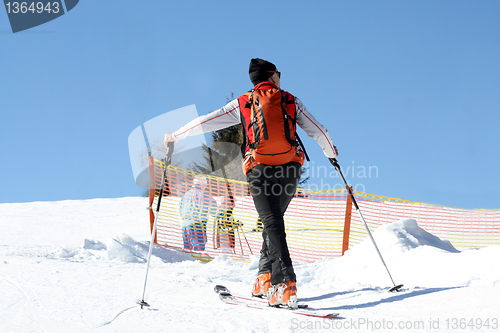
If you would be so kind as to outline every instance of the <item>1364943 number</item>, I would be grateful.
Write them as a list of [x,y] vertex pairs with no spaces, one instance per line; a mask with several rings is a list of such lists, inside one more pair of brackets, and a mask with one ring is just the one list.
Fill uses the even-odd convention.
[[24,14],[29,13],[36,14],[36,13],[40,14],[44,12],[49,13],[57,14],[60,10],[60,6],[59,2],[46,2],[46,3],[38,1],[29,1],[27,2],[9,2],[5,3],[6,8],[8,14]]
[[499,322],[498,318],[485,318],[487,319],[481,318],[447,318],[446,323],[447,329],[451,330],[458,329],[462,329],[460,330],[467,329],[471,330],[478,329],[488,329],[497,330],[499,327]]

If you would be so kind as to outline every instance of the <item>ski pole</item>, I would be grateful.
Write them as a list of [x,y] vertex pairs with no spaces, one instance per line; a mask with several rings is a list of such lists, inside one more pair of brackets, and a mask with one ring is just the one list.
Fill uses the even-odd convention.
[[162,196],[163,194],[166,176],[168,164],[169,166],[171,162],[171,157],[173,153],[174,142],[169,142],[167,148],[163,172],[157,204],[151,240],[149,248],[144,286],[142,300],[137,302],[141,307],[142,310],[144,306],[148,307],[150,306],[144,299],[145,297],[146,287],[148,275],[150,263],[150,259],[152,254],[152,250],[156,233],[157,225]]
[[[239,232],[239,228],[236,228],[236,230],[238,234],[238,238],[240,243],[240,247],[242,252],[242,256],[244,253],[243,247],[242,245],[241,236]],[[235,253],[236,255],[236,252]]]
[[353,194],[344,177],[341,171],[339,164],[335,158],[329,158],[330,163],[332,164],[340,175],[346,188],[357,211],[360,217],[363,222],[369,236],[382,262],[385,267],[394,287],[389,289],[389,292],[399,291],[403,286],[403,284],[397,285],[395,283],[383,258],[373,237],[365,220],[361,212]]
[[248,247],[250,251],[251,255],[253,255],[253,253],[248,241],[248,240],[242,226],[240,226],[240,227],[245,239]]

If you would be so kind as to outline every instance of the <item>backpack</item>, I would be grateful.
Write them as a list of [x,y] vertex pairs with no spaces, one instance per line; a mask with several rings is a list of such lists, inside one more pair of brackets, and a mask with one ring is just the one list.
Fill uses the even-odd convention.
[[240,97],[241,122],[244,134],[244,148],[242,152],[248,149],[252,157],[255,162],[270,165],[281,165],[293,161],[299,161],[302,165],[304,157],[298,149],[300,139],[297,143],[296,125],[295,114],[296,114],[294,97],[290,94],[278,88],[259,89],[257,88],[250,91]]

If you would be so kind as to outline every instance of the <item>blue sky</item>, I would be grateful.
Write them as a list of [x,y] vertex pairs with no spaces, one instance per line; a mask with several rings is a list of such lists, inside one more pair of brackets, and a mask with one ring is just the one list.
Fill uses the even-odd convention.
[[[282,88],[298,96],[321,123],[327,127],[340,152],[339,161],[350,183],[369,193],[417,201],[467,208],[500,208],[499,145],[500,108],[500,1],[174,1],[85,0],[60,18],[26,31],[12,34],[5,9],[0,9],[0,110],[1,114],[0,149],[0,202],[25,202],[143,195],[144,191],[135,184],[128,154],[128,136],[139,125],[166,112],[194,104],[201,115],[223,106],[231,92],[238,95],[252,88],[247,74],[249,59],[258,57],[273,61],[282,73]],[[309,170],[319,170],[329,164],[316,143],[303,134],[302,138],[312,159]],[[311,178],[311,183],[332,186],[340,180],[330,173]]]

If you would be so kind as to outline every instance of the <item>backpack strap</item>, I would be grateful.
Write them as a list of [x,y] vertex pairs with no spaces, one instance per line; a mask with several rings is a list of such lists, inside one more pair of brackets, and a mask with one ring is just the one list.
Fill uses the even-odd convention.
[[[243,132],[243,142],[240,148],[242,157],[244,160],[245,156],[247,147],[250,145],[248,137],[247,132],[249,129],[249,125],[247,126],[245,118],[241,109],[240,112],[240,120]],[[240,109],[241,107],[249,109],[251,108],[251,101],[250,99],[255,89],[251,89],[246,93],[250,93],[249,100],[243,105],[240,104]]]
[[[297,132],[295,131],[295,136],[302,150],[307,161],[309,162],[310,160],[306,151],[305,147],[302,142]],[[284,109],[284,104],[295,104],[295,102],[294,98],[288,99],[284,97],[282,98],[285,99],[284,103],[282,102],[283,105],[282,106]],[[292,117],[293,126],[294,130],[296,127],[296,121],[295,117]],[[283,96],[285,95],[282,92]],[[295,142],[296,144],[297,146],[297,142]]]
[[241,150],[242,157],[245,158],[246,150],[246,149],[249,144],[249,142],[247,134],[247,129],[245,117],[244,117],[242,112],[240,110],[240,119],[243,131],[243,142],[240,148]]
[[[251,115],[253,112],[253,116],[250,120],[250,122],[245,129],[248,131],[252,128],[254,128],[253,133],[253,143],[248,142],[249,149],[254,149],[258,147],[260,140],[260,132],[257,118],[256,114],[259,112],[262,120],[264,120],[263,111],[259,101],[258,96],[254,104],[254,93],[257,89],[252,89],[249,98],[249,102],[245,106],[251,109]],[[262,124],[264,132],[264,138],[267,139],[267,127],[265,123]],[[258,110],[255,109],[255,104],[258,104]]]
[[[262,131],[264,138],[264,140],[268,140],[268,133],[267,126],[264,115],[263,109],[258,96],[257,95],[255,102],[255,103],[257,110],[254,111],[257,111],[259,113],[261,121]],[[253,119],[252,122],[256,123],[257,117],[254,117],[254,121]]]
[[291,138],[289,126],[287,126],[288,122],[291,121],[294,129],[295,129],[295,117],[290,117],[286,111],[285,103],[286,104],[290,104],[283,91],[283,90],[279,89],[281,93],[282,98],[281,99],[281,105],[283,116],[285,120],[285,124],[284,128],[285,132],[285,136],[289,143],[293,146],[298,146],[298,145],[297,141]]
[[245,108],[249,108],[250,110],[252,103],[253,94],[255,90],[256,89],[252,89],[247,92],[248,93],[250,93],[248,102],[246,102],[244,106]]
[[303,144],[297,132],[295,132],[295,136],[297,139],[303,152],[304,152],[304,155],[307,161],[309,162],[310,160]]

